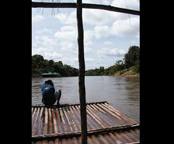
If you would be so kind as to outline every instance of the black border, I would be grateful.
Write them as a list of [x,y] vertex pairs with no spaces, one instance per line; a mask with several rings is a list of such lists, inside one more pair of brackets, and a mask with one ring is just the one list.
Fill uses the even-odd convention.
[[2,137],[2,140],[6,143],[20,143],[31,144],[31,79],[31,21],[32,17],[31,16],[31,0],[26,1],[20,0],[18,1],[8,1],[2,2],[1,23],[1,34],[2,38],[1,43],[2,44],[1,51],[2,49],[1,56],[1,79],[3,79],[1,83],[4,86],[1,90],[1,98],[3,98],[1,101],[1,107],[2,112],[1,117],[2,122],[1,123],[3,127],[2,134],[6,137]]

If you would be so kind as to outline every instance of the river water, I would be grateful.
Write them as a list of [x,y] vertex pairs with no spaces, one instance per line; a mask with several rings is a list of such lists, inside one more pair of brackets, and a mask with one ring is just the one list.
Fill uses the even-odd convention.
[[[102,76],[86,76],[85,78],[86,98],[86,102],[108,101],[109,104],[129,117],[139,122],[140,110],[140,79],[137,77],[122,77]],[[41,104],[41,92],[40,87],[46,80],[51,79],[55,85],[55,89],[58,90],[60,89],[62,91],[62,95],[60,101],[60,103],[81,103],[79,102],[78,83],[78,77],[62,77],[48,78],[44,78],[38,77],[40,78],[32,78],[32,105],[36,105]]]

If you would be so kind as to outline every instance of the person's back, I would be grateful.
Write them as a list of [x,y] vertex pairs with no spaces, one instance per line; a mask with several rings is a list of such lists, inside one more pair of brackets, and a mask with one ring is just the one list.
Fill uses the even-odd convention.
[[45,82],[41,87],[42,95],[42,103],[46,105],[53,105],[56,101],[55,94],[54,96],[55,90],[54,86],[51,82],[50,84],[50,80],[46,81]]
[[55,91],[54,85],[52,81],[51,80],[47,80],[46,82],[45,80],[45,83],[41,85],[42,97],[42,103],[46,105],[47,106],[52,106],[56,101],[57,99],[57,106],[59,106],[59,102],[61,95],[61,90],[57,91]]

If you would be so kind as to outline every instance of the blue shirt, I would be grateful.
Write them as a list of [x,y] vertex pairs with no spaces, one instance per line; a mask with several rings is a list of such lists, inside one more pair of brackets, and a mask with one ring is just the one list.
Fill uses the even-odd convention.
[[56,99],[54,93],[55,93],[55,89],[52,85],[48,84],[45,84],[45,83],[41,85],[42,97],[42,103],[44,103],[46,105],[53,105],[55,103]]

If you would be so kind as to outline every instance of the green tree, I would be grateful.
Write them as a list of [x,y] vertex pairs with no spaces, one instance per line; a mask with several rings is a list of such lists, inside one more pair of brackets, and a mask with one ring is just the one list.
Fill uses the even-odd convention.
[[77,76],[78,74],[78,69],[77,69],[65,64],[64,66],[62,62],[63,61],[55,62],[53,61],[55,60],[50,60],[44,59],[44,57],[40,55],[36,55],[38,54],[32,56],[32,74],[35,75],[41,75],[41,73],[50,72],[57,72],[61,74],[63,76]]
[[131,46],[128,51],[128,53],[126,53],[124,58],[126,67],[128,68],[135,65],[136,60],[140,58],[140,48],[137,46]]
[[123,60],[117,60],[115,64],[116,68],[114,69],[117,71],[123,70],[125,68],[125,64],[123,64]]
[[32,58],[32,74],[40,74],[42,71],[44,59],[43,56],[39,55],[35,54],[37,55],[33,55]]

